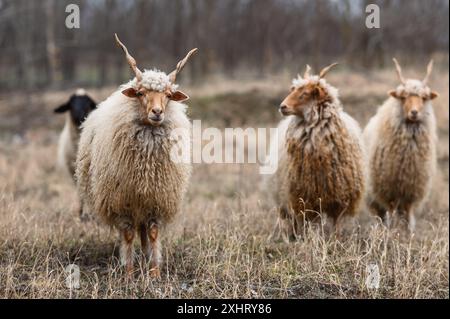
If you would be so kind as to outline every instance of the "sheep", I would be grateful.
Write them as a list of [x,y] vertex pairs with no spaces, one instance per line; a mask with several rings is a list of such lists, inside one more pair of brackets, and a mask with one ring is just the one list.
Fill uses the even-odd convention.
[[91,97],[87,95],[84,89],[78,89],[75,93],[71,95],[68,101],[60,106],[54,109],[54,112],[58,114],[66,113],[65,125],[60,135],[58,143],[58,151],[57,162],[59,167],[63,170],[67,171],[72,177],[74,180],[75,168],[75,163],[81,127],[81,125],[90,112],[96,108],[96,102]]
[[[191,166],[189,161],[174,161],[171,152],[176,142],[189,150],[191,124],[186,114],[186,106],[180,103],[187,100],[188,96],[179,90],[175,82],[177,76],[196,49],[191,50],[184,59],[179,62],[175,70],[169,74],[156,70],[139,70],[134,59],[116,34],[114,39],[124,52],[129,65],[135,74],[135,78],[122,86],[101,104],[88,118],[83,125],[76,165],[76,174],[78,193],[89,208],[99,216],[102,221],[120,232],[122,241],[120,250],[121,260],[129,276],[133,273],[133,242],[137,231],[139,233],[142,251],[150,265],[150,276],[160,277],[159,265],[161,260],[159,230],[173,219],[179,210],[191,176]],[[178,129],[180,140],[175,140],[172,135]]]
[[[60,170],[69,174],[75,183],[75,164],[82,123],[86,118],[96,107],[96,103],[90,96],[86,94],[85,90],[80,88],[75,93],[71,95],[68,101],[60,106],[54,109],[54,112],[58,114],[66,113],[65,125],[60,135],[58,143],[57,165]],[[79,216],[82,218],[82,211],[83,213],[82,203],[80,202]]]
[[369,172],[368,191],[366,202],[371,212],[380,218],[388,227],[390,223],[390,217],[394,213],[407,223],[409,231],[413,232],[415,228],[415,220],[414,211],[420,208],[429,194],[436,165],[436,147],[437,141],[436,122],[431,101],[438,97],[438,93],[430,89],[427,84],[433,67],[433,60],[428,64],[426,76],[423,80],[407,79],[403,77],[401,67],[394,57],[397,74],[401,83],[396,89],[389,92],[390,97],[379,108],[376,114],[369,121],[363,133],[364,140],[367,147],[367,157]]
[[293,80],[290,94],[284,99],[279,108],[280,113],[286,117],[278,126],[278,142],[272,143],[270,153],[278,152],[278,166],[276,172],[269,180],[275,189],[272,193],[278,208],[280,220],[285,231],[283,235],[288,235],[290,239],[297,237],[305,222],[319,222],[322,213],[331,218],[334,226],[333,231],[339,238],[340,232],[340,222],[343,216],[355,216],[361,203],[365,185],[362,139],[362,133],[358,124],[351,116],[344,112],[336,89],[323,78],[336,63],[322,69],[319,75],[310,75],[311,68],[307,66],[303,78],[299,75]]

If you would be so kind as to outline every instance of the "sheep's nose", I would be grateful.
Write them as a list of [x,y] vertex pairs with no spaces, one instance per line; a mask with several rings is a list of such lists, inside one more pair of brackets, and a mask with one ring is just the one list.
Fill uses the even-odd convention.
[[416,110],[412,110],[411,113],[411,115],[415,117],[416,115],[417,117],[418,111]]
[[287,109],[287,106],[283,104],[282,103],[279,107],[280,111],[283,111]]
[[162,109],[160,108],[153,108],[152,111],[152,113],[156,115],[160,115],[162,113]]

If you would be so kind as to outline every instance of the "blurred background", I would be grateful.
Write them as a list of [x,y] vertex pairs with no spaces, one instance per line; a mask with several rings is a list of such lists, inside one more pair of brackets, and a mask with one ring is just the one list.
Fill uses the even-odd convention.
[[[194,83],[210,75],[219,74],[229,77],[251,76],[258,77],[290,69],[293,73],[308,63],[317,68],[337,60],[345,63],[347,67],[362,70],[391,66],[391,57],[396,56],[406,65],[426,61],[431,55],[448,66],[449,28],[449,0],[443,0],[318,0],[314,1],[300,0],[136,0],[132,1],[120,0],[0,0],[0,90],[30,90],[79,86],[96,87],[120,83],[131,77],[123,56],[113,41],[113,32],[118,33],[142,68],[158,67],[168,72],[183,54],[193,47],[200,48],[201,58],[193,59],[184,79]],[[369,29],[365,27],[366,7],[370,3],[378,4],[381,10],[381,29]],[[78,4],[81,12],[81,29],[67,29],[65,7],[71,3]]]

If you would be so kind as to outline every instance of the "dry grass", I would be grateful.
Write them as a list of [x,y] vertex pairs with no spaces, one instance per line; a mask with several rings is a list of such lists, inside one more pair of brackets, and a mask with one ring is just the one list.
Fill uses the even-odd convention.
[[[177,221],[163,233],[164,261],[161,281],[152,280],[141,266],[133,281],[127,281],[118,263],[117,234],[94,221],[82,224],[77,217],[77,200],[71,180],[56,171],[54,165],[58,132],[63,120],[50,114],[51,108],[65,99],[67,92],[58,92],[32,96],[28,101],[19,97],[11,101],[0,100],[0,298],[142,298],[190,298],[205,297],[226,298],[449,298],[448,151],[448,73],[434,74],[432,85],[442,94],[436,105],[440,134],[439,157],[440,174],[436,180],[432,198],[424,211],[419,214],[417,232],[413,238],[388,231],[365,212],[353,223],[348,223],[344,238],[340,241],[328,238],[320,227],[307,230],[303,240],[288,244],[268,238],[274,229],[276,218],[275,210],[258,189],[260,178],[255,165],[196,165],[186,204]],[[287,88],[288,78],[273,78],[274,85],[266,81],[255,81],[235,89],[236,83],[223,83],[215,89],[213,85],[185,90],[193,95],[191,112],[192,118],[202,119],[217,126],[274,126],[279,118],[275,108]],[[342,72],[330,75],[331,82],[339,84],[344,105],[363,125],[396,82],[391,71],[364,75]],[[81,288],[72,292],[65,287],[65,266],[74,262],[81,267]],[[365,285],[366,266],[375,263],[380,267],[381,281],[379,290],[368,290]],[[104,98],[112,89],[92,92],[97,99]]]

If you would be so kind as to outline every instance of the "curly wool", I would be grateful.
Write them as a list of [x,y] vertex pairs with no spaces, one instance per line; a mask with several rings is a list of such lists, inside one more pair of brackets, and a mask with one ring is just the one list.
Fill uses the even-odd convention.
[[[154,69],[152,70],[144,70],[140,84],[142,86],[149,90],[159,92],[163,92],[168,88],[175,92],[178,88],[178,85],[171,82],[169,76],[164,72]],[[138,87],[138,83],[136,78],[135,78],[127,84],[127,85],[137,89]]]
[[[361,130],[357,122],[341,109],[341,104],[338,99],[337,89],[327,89],[335,102],[312,106],[305,118],[290,116],[282,121],[279,126],[280,132],[278,143],[271,144],[271,148],[278,148],[279,161],[277,170],[271,181],[271,185],[275,185],[276,191],[272,192],[278,205],[284,210],[291,210],[297,214],[304,213],[306,219],[313,219],[317,217],[317,212],[322,212],[336,220],[340,216],[348,215],[352,216],[356,214],[364,191],[365,179],[363,168],[363,152],[361,140]],[[296,81],[295,85],[305,85],[306,82]],[[319,80],[324,87],[329,86],[325,81]]]
[[[369,177],[367,202],[370,207],[378,207],[392,211],[397,209],[402,210],[407,210],[411,208],[420,208],[426,199],[430,191],[433,176],[436,169],[436,146],[437,140],[435,116],[430,102],[426,102],[421,123],[409,123],[405,121],[402,106],[399,100],[391,97],[379,108],[375,116],[371,118],[364,131],[364,139],[368,149]],[[408,91],[409,93],[418,91]]]
[[[185,113],[186,106],[172,101],[166,107],[166,118],[160,126],[148,126],[140,124],[138,111],[139,106],[137,101],[125,97],[120,89],[95,109],[84,123],[79,145],[77,160],[76,174],[78,191],[83,201],[107,223],[120,229],[131,227],[154,220],[163,225],[171,220],[179,210],[191,173],[191,164],[172,162],[170,153],[175,143],[183,143],[185,148],[190,142],[190,133],[191,125]],[[185,129],[186,134],[178,141],[170,138],[172,131],[180,128]]]
[[340,109],[342,108],[341,104],[339,100],[339,93],[337,89],[329,84],[324,78],[320,78],[320,77],[316,75],[310,76],[306,78],[302,78],[299,74],[298,77],[293,79],[292,82],[292,86],[296,88],[300,88],[309,84],[315,84],[321,86],[328,94],[331,99],[332,103],[334,104]]
[[411,95],[416,95],[424,97],[429,96],[431,92],[431,90],[428,86],[424,85],[422,81],[411,79],[405,80],[405,84],[400,84],[396,89],[396,93],[398,96]]

